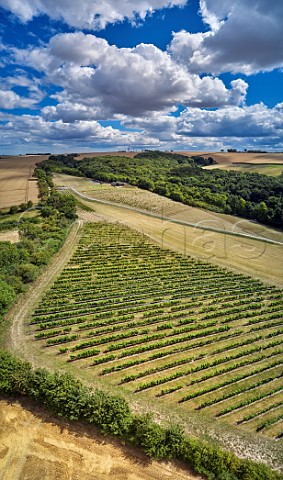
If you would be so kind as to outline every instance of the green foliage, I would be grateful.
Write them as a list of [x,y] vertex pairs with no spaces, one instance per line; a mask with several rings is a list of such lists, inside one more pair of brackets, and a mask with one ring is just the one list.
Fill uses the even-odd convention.
[[0,393],[11,395],[24,395],[28,394],[30,382],[32,377],[32,370],[30,364],[17,359],[13,355],[8,352],[4,350],[0,350]]
[[20,236],[20,242],[13,244],[9,242],[0,242],[0,324],[5,313],[17,299],[17,294],[26,291],[26,285],[33,282],[38,276],[41,271],[42,266],[46,265],[50,259],[58,250],[63,242],[70,224],[76,217],[75,209],[76,205],[75,199],[71,195],[67,195],[50,191],[53,185],[51,176],[38,167],[34,173],[38,176],[41,195],[41,212],[34,217],[26,216],[19,218],[18,212],[23,212],[33,207],[32,201],[22,204],[18,207],[11,207],[7,215],[9,215],[9,220],[4,223],[4,230],[8,227],[18,227]]
[[13,269],[13,265],[19,261],[19,252],[16,244],[13,244],[9,242],[2,242],[1,240],[0,245],[0,268],[1,274],[10,273],[11,273],[12,269]]
[[218,163],[211,157],[206,158],[201,156],[200,156],[196,155],[198,156],[193,156],[191,157],[197,165],[202,166],[207,166],[212,165]]
[[218,212],[229,213],[256,220],[265,224],[283,228],[283,177],[274,178],[259,174],[220,170],[206,170],[201,167],[215,163],[212,157],[205,159],[201,156],[189,157],[173,153],[154,151],[146,151],[131,158],[110,156],[89,158],[79,161],[70,155],[65,155],[52,156],[40,164],[41,169],[45,172],[59,171],[64,172],[69,169],[68,173],[87,177],[106,182],[120,181],[129,183],[165,196],[179,202],[212,210]]
[[77,218],[76,211],[76,201],[74,197],[70,194],[65,193],[63,194],[59,192],[54,192],[49,196],[46,209],[48,206],[51,207],[55,212],[56,210],[59,212],[69,219],[73,219]]
[[149,415],[144,415],[140,416],[136,416],[132,424],[131,429],[131,438],[137,445],[141,446],[147,455],[152,458],[159,459],[168,457],[169,451],[168,447],[166,444],[166,430],[152,420],[152,417]]
[[2,280],[0,278],[0,318],[12,305],[16,298],[16,293],[13,287]]
[[37,278],[38,272],[38,268],[36,265],[29,263],[22,263],[24,264],[20,264],[17,270],[17,271],[19,275],[22,279],[24,283],[28,283],[32,282]]
[[116,435],[122,437],[128,434],[128,431],[132,422],[132,416],[128,404],[122,397],[116,396],[110,396],[102,391],[98,390],[90,397],[88,405],[84,414],[87,421],[96,425],[100,428],[103,433],[107,434]]
[[154,422],[151,415],[136,415],[132,414],[126,401],[121,397],[109,395],[103,391],[98,390],[94,392],[90,390],[79,381],[67,374],[51,373],[44,369],[32,370],[31,365],[16,358],[6,351],[0,351],[0,394],[6,394],[15,396],[24,395],[42,403],[54,414],[73,420],[82,420],[95,425],[105,434],[115,435],[142,448],[149,457],[158,459],[175,458],[183,460],[198,473],[205,475],[207,479],[216,480],[278,480],[282,477],[264,465],[237,458],[234,454],[221,450],[218,446],[186,437],[183,431],[178,426],[172,425],[166,428]]
[[182,453],[182,451],[185,439],[185,435],[183,430],[182,430],[180,426],[173,424],[165,430],[165,441],[167,448],[167,452],[166,457],[170,459],[173,458],[177,458],[181,457]]

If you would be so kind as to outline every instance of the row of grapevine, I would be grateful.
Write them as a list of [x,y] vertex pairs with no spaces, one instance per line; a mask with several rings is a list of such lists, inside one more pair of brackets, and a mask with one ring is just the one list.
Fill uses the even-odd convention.
[[87,367],[100,379],[118,387],[121,383],[130,394],[146,395],[166,404],[177,403],[182,410],[206,410],[208,414],[256,431],[272,436],[273,428],[278,438],[282,411],[279,400],[283,386],[280,371],[282,364],[282,328],[283,292],[275,286],[265,285],[258,280],[231,272],[200,260],[185,257],[151,244],[145,237],[119,224],[106,224],[102,222],[85,226],[75,253],[61,274],[47,292],[32,316],[29,327],[39,347],[48,347],[48,354],[60,355],[60,359],[80,368]]

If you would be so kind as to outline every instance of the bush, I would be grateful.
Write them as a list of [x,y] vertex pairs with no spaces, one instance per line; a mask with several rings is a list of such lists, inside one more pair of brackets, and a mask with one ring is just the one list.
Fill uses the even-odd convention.
[[84,414],[85,417],[88,422],[93,423],[99,427],[103,433],[122,437],[126,435],[132,422],[132,416],[128,404],[122,397],[116,396],[110,396],[102,391],[98,390],[90,397],[88,405]]
[[31,380],[33,374],[30,363],[24,362],[17,359],[8,352],[0,350],[0,393],[3,393],[11,395],[24,395],[28,394]]
[[105,434],[115,435],[142,448],[149,457],[158,459],[165,458],[177,458],[183,460],[198,473],[206,476],[210,480],[280,480],[281,476],[266,466],[238,458],[233,454],[222,450],[217,446],[186,437],[181,429],[175,425],[165,428],[153,421],[151,415],[133,415],[127,403],[122,397],[112,396],[100,390],[93,392],[86,387],[79,381],[67,374],[51,373],[44,369],[38,369],[33,371],[30,364],[17,359],[8,352],[0,350],[0,393],[18,396],[25,395],[38,401],[46,406],[54,414],[73,420],[84,420],[97,426]]
[[133,421],[131,428],[131,439],[136,445],[141,446],[147,455],[152,458],[159,459],[163,458],[167,458],[169,453],[168,448],[166,444],[166,431],[160,426],[152,421],[151,415],[144,415],[142,416],[136,416]]

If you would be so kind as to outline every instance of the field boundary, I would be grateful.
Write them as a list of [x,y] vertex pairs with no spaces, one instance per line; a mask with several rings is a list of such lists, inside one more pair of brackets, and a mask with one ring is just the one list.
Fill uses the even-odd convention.
[[169,222],[185,226],[192,227],[202,230],[210,231],[218,233],[225,234],[238,237],[247,238],[267,243],[276,245],[283,246],[283,242],[278,241],[255,235],[250,234],[246,234],[238,232],[234,232],[227,230],[208,226],[204,225],[200,225],[197,223],[192,223],[180,220],[174,219],[161,215],[149,212],[145,210],[105,200],[97,199],[88,196],[80,192],[76,188],[69,186],[71,187],[56,187],[60,190],[71,191],[76,195],[88,201],[112,206],[132,211],[143,214],[150,217],[168,221]]
[[10,347],[13,352],[20,354],[21,358],[26,358],[34,365],[35,361],[27,352],[27,348],[24,339],[24,321],[38,300],[44,289],[46,289],[64,267],[66,263],[72,255],[77,243],[83,223],[79,218],[72,226],[63,246],[53,259],[51,263],[31,287],[19,300],[10,311],[6,318],[12,322],[7,335],[5,343]]

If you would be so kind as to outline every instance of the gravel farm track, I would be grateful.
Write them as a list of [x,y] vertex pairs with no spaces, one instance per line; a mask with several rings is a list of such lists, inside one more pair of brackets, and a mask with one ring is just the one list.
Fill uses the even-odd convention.
[[[103,437],[94,429],[84,425],[71,423],[49,416],[46,411],[29,402],[23,404],[2,400],[0,402],[0,480],[70,480],[106,480],[112,478],[119,480],[197,480],[201,478],[191,474],[186,467],[175,463],[150,461],[140,450],[124,446],[114,440]],[[32,288],[18,303],[10,313],[12,324],[7,344],[21,358],[27,359],[36,367],[42,366],[27,349],[24,339],[24,321],[42,293],[63,268],[75,249],[83,223],[80,219],[75,222],[63,247],[43,274],[35,283]]]
[[[51,425],[41,421],[42,434],[37,438],[38,432],[36,425],[40,422],[27,409],[16,404],[3,404],[4,417],[15,419],[14,426],[24,424],[23,433],[19,430],[16,436],[26,435],[26,427],[31,425],[31,437],[27,436],[28,445],[32,445],[30,453],[15,452],[13,436],[10,441],[10,447],[6,445],[8,432],[13,435],[12,425],[5,426],[3,422],[0,432],[0,465],[8,465],[12,458],[14,462],[20,462],[21,468],[27,468],[30,473],[24,474],[25,470],[20,470],[18,475],[9,476],[7,472],[4,477],[0,475],[0,480],[33,480],[55,478],[70,479],[91,479],[104,480],[114,475],[104,466],[98,476],[91,477],[89,473],[84,474],[82,469],[81,476],[76,476],[74,466],[78,448],[80,452],[81,465],[85,462],[89,464],[80,445],[84,441],[73,425],[59,428],[56,419],[49,420],[56,426],[51,434]],[[11,327],[9,335],[6,341],[7,346],[21,358],[28,360],[36,367],[45,366],[50,369],[55,366],[45,363],[44,353],[38,356],[31,347],[31,339],[26,338],[25,323],[33,309],[43,293],[61,271],[74,252],[80,233],[82,225],[86,221],[110,220],[116,222],[115,214],[111,217],[103,216],[101,212],[93,212],[79,211],[79,219],[73,225],[65,244],[42,275],[37,280],[30,291],[25,294],[9,314]],[[258,435],[254,437],[238,429],[218,427],[215,423],[207,427],[211,432],[211,438],[217,439],[223,446],[232,450],[240,456],[267,463],[275,468],[279,468],[283,461],[279,443]],[[152,479],[193,479],[192,474],[171,470],[175,468],[170,464],[169,469],[162,463],[158,474],[158,463],[151,463],[153,470],[147,472],[142,468],[137,474],[137,462],[133,466],[130,460],[128,466],[124,465],[126,455],[120,445],[119,450],[123,467],[121,476],[116,472],[118,467],[114,466],[115,479],[135,480]],[[92,432],[93,439],[87,441],[89,450],[97,451],[97,457],[93,453],[93,462],[101,464],[104,456],[109,465],[109,458],[116,458],[119,453],[106,453],[109,446],[108,440],[101,444]],[[27,463],[43,442],[45,448],[43,453],[38,452],[34,460],[36,467]],[[53,453],[60,447],[60,460],[58,464],[54,466],[55,458],[59,453]],[[33,477],[31,472],[37,472],[36,468],[44,468],[45,475],[37,473]],[[76,447],[70,448],[70,452],[65,453],[67,443]],[[69,440],[64,437],[69,430],[71,431]],[[61,468],[59,478],[54,468]],[[38,460],[47,458],[46,465]],[[83,427],[79,426],[79,432],[83,432]],[[49,445],[45,438],[51,438]],[[191,428],[195,429],[195,425],[191,424]],[[141,410],[146,407],[141,404]],[[161,412],[161,416],[167,413]]]
[[[103,437],[92,428],[78,423],[74,424],[51,416],[44,409],[27,401],[21,403],[3,398],[0,402],[0,480],[51,480],[59,478],[63,480],[107,480],[111,478],[118,480],[195,480],[201,478],[193,475],[180,464],[167,462],[150,462],[140,450],[123,446],[114,440]],[[101,220],[120,221],[144,232],[159,244],[161,221],[164,232],[164,221],[157,218],[151,218],[136,211],[124,210],[117,206],[85,200],[80,197],[83,203],[94,208],[92,212],[80,211],[79,218],[73,225],[63,247],[32,287],[19,301],[9,313],[8,320],[12,326],[5,340],[7,347],[20,357],[29,361],[36,367],[43,366],[44,356],[37,357],[26,341],[25,330],[25,322],[43,293],[61,271],[73,254],[84,222]],[[220,441],[223,432],[222,444],[230,448],[241,456],[263,461],[278,469],[283,463],[282,455],[279,451],[278,441],[276,447],[269,439],[263,439],[258,436],[254,438],[239,432],[239,437],[234,430],[224,431],[213,426],[212,436]],[[261,272],[259,265],[264,261],[266,253],[270,255],[266,260],[267,264],[273,261],[275,278],[279,277],[277,271],[282,273],[280,266],[282,246],[271,242],[267,246],[260,260],[254,259],[255,276],[274,283],[272,278],[265,278],[262,272],[266,271],[266,265]],[[163,239],[165,247],[171,248],[178,240],[179,234],[182,242],[184,226],[171,223],[173,227]],[[239,271],[245,272],[245,259],[240,263],[238,258],[231,263],[231,269],[239,263]],[[235,242],[238,237],[228,236]],[[261,245],[260,240],[253,240],[256,244]],[[216,262],[225,265],[226,260]],[[274,282],[280,284],[279,280]]]
[[64,245],[45,271],[43,275],[40,276],[29,291],[20,300],[10,312],[9,316],[12,320],[11,327],[9,334],[8,344],[11,349],[20,356],[27,358],[33,364],[35,363],[26,351],[26,345],[24,339],[24,321],[42,293],[53,280],[56,275],[62,270],[64,266],[71,256],[76,246],[76,243],[79,237],[80,231],[83,224],[82,220],[78,220],[73,225]]

